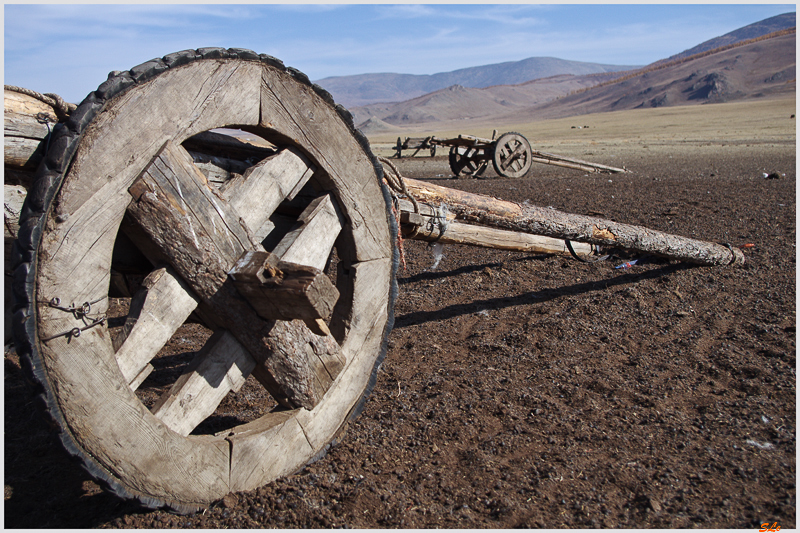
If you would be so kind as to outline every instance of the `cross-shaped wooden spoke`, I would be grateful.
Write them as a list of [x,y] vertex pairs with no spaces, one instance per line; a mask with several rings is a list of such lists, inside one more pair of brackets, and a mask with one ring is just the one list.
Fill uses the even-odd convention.
[[[514,141],[512,140],[501,147],[501,159],[502,161],[501,168],[505,170],[506,169],[521,156],[525,153],[525,147],[521,142],[517,141],[513,149],[511,145]],[[514,170],[518,170],[523,165],[519,164]]]
[[532,161],[531,156],[531,150],[528,141],[520,134],[510,132],[502,135],[496,142],[492,159],[497,173],[502,176],[509,178],[516,178],[524,176],[529,169]]
[[284,407],[312,409],[321,399],[346,362],[323,320],[329,316],[340,294],[322,271],[344,222],[331,194],[320,195],[301,215],[295,228],[284,236],[271,255],[259,244],[272,228],[270,216],[284,199],[293,199],[315,171],[312,165],[297,151],[289,147],[250,168],[245,174],[230,181],[218,192],[212,189],[186,150],[169,140],[129,189],[133,199],[127,211],[140,233],[137,244],[152,261],[167,265],[149,274],[140,292],[132,300],[126,332],[128,336],[116,354],[121,371],[134,390],[152,369],[150,361],[195,309],[216,330],[180,378],[159,400],[151,411],[174,431],[186,435],[211,414],[228,393],[239,389],[251,372]]

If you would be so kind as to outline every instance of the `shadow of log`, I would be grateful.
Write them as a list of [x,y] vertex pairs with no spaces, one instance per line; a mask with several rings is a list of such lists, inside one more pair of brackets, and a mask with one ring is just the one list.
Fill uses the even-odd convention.
[[[612,287],[634,283],[640,280],[658,278],[685,269],[695,268],[699,266],[686,263],[675,263],[641,273],[626,273],[607,280],[575,284],[561,288],[529,292],[515,296],[483,299],[464,304],[458,304],[431,311],[416,311],[395,317],[394,329],[399,329],[428,322],[445,320],[474,313],[481,310],[496,310],[511,307],[545,302],[565,296],[575,296],[592,292],[605,290]],[[489,265],[482,265],[478,267],[468,267],[465,271],[481,270]],[[447,273],[447,275],[458,273],[463,269]]]

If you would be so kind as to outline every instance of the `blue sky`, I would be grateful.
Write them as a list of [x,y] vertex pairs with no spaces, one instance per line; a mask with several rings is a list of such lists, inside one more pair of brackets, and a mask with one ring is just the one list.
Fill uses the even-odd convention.
[[769,17],[797,9],[793,4],[614,4],[546,4],[460,4],[185,4],[165,5],[143,4],[83,5],[45,4],[4,4],[4,83],[62,95],[67,101],[79,102],[105,80],[111,70],[125,70],[150,59],[185,49],[212,46],[247,48],[274,56],[306,73],[313,80],[334,76],[376,72],[427,74],[539,56],[618,65],[643,65],[673,55],[709,39]]

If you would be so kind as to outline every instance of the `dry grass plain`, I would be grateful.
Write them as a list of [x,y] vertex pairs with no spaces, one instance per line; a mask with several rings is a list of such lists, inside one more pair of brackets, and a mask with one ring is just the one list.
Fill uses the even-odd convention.
[[516,131],[526,136],[535,150],[573,157],[597,156],[597,163],[616,165],[628,158],[638,158],[644,153],[680,150],[684,153],[712,145],[723,151],[736,151],[740,146],[757,144],[764,149],[769,149],[770,145],[785,147],[796,142],[796,121],[790,117],[796,113],[796,98],[759,99],[727,103],[629,110],[539,121],[533,120],[519,123],[497,124],[468,121],[438,124],[430,129],[410,129],[391,133],[370,135],[369,140],[376,155],[387,157],[393,154],[397,137],[423,137],[431,135],[442,138],[451,138],[463,133],[491,139],[493,128],[499,132]]

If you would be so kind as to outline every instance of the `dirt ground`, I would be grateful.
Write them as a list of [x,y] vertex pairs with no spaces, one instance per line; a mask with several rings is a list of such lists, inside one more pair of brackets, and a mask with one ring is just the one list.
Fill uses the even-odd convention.
[[755,245],[745,250],[747,263],[740,267],[696,267],[645,257],[629,269],[615,269],[624,259],[588,264],[565,258],[447,245],[437,270],[427,243],[405,242],[407,269],[398,271],[399,292],[387,357],[365,409],[324,457],[293,475],[250,492],[234,494],[196,514],[185,516],[143,509],[105,493],[61,448],[35,408],[15,354],[5,354],[4,389],[5,413],[5,528],[306,528],[329,527],[396,528],[576,528],[758,528],[763,522],[796,528],[796,159],[794,142],[701,142],[664,146],[633,143],[608,149],[587,147],[571,155],[615,166],[623,162],[632,174],[608,176],[538,165],[523,179],[452,179],[446,157],[402,159],[399,167],[408,176],[450,187],[624,222],[711,241]]

